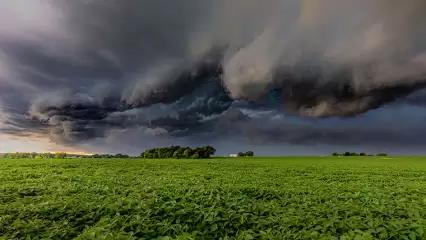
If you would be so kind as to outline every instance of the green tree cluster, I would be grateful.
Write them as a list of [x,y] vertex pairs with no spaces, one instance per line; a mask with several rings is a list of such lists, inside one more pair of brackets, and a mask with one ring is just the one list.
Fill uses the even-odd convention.
[[210,146],[206,146],[194,148],[177,146],[169,146],[171,147],[158,148],[148,149],[140,154],[141,158],[152,159],[157,159],[172,158],[179,159],[183,158],[184,159],[194,159],[209,158],[216,153],[216,149]]
[[115,154],[95,154],[90,156],[90,158],[100,158],[104,159],[111,158],[121,158],[119,159],[126,158],[130,158],[130,156],[125,154],[119,153]]
[[67,157],[67,154],[64,152],[59,152],[55,153],[55,158],[58,159],[63,159]]
[[239,152],[238,155],[240,157],[253,157],[254,155],[255,154],[251,151],[246,151],[248,152],[243,153],[245,152]]
[[[334,152],[333,151],[332,156],[375,156],[371,154],[367,154],[362,152],[363,153],[348,152],[340,153]],[[385,153],[380,153],[376,154],[376,156],[387,156],[387,154]]]

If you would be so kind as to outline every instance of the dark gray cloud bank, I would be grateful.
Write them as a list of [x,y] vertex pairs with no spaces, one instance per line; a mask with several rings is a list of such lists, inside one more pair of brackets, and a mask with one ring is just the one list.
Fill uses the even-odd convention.
[[139,152],[147,147],[174,144],[215,144],[222,153],[248,148],[267,154],[305,154],[345,149],[392,150],[396,152],[417,151],[426,143],[424,137],[426,70],[426,2],[419,0],[394,1],[340,0],[272,0],[268,1],[244,0],[197,0],[177,1],[155,0],[47,0],[37,1],[16,0],[0,2],[0,134],[24,137],[38,136],[48,138],[57,143],[91,150]]

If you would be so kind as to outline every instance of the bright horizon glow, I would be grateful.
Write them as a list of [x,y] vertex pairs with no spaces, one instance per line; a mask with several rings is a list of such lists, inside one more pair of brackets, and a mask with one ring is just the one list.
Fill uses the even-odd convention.
[[18,139],[0,135],[0,153],[26,152],[35,152],[39,153],[54,152],[65,152],[69,154],[91,155],[91,153],[71,149],[59,146],[56,145],[41,139],[33,139],[29,138],[25,139]]

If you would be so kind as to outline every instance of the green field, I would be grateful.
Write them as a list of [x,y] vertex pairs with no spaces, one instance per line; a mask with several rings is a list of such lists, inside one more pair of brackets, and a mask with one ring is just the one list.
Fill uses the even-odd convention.
[[0,160],[0,239],[221,239],[426,239],[426,158],[404,157],[395,158],[361,157],[295,157],[291,158],[244,158],[201,160],[77,159],[63,160]]

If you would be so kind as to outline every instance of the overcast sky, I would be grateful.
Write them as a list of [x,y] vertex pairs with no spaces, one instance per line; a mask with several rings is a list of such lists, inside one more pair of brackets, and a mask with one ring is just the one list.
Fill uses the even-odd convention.
[[423,89],[426,85],[426,2],[419,0],[394,1],[376,0],[272,0],[268,1],[248,0],[189,0],[185,1],[147,0],[38,0],[0,0],[0,152],[18,151],[121,152],[137,154],[147,148],[174,145],[213,145],[221,155],[239,151],[253,150],[259,155],[305,155],[328,154],[334,151],[390,152],[396,154],[425,154],[426,95]]

